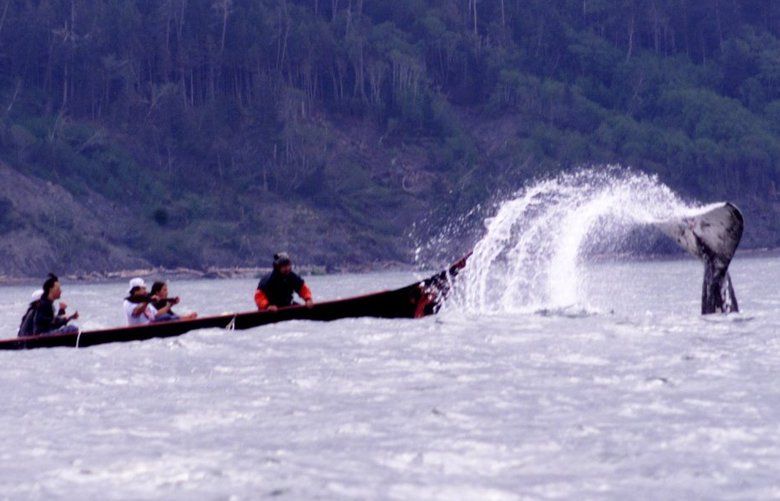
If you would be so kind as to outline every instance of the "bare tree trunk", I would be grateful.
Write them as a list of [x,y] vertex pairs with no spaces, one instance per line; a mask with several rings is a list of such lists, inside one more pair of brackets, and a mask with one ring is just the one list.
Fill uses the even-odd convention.
[[539,56],[541,52],[542,45],[544,32],[545,28],[545,23],[542,19],[538,26],[538,33],[536,47],[535,52],[535,56]]
[[18,78],[15,90],[7,107],[6,108],[5,115],[9,114],[11,111],[21,90],[22,80]]
[[359,49],[358,60],[353,63],[355,74],[355,84],[353,93],[354,97],[360,97],[362,102],[367,103],[368,99],[365,92],[365,51],[362,38],[361,38]]
[[657,3],[653,1],[651,9],[652,9],[653,23],[653,31],[654,49],[656,54],[659,53],[660,29],[660,25],[658,8]]
[[187,90],[185,77],[181,74],[179,77],[179,82],[180,94],[182,98],[185,110],[188,106]]
[[719,51],[723,43],[723,34],[719,4],[719,0],[715,0],[715,5],[716,23],[718,32],[719,42]]
[[44,87],[47,96],[45,108],[46,115],[51,114],[53,90],[55,86],[53,79],[53,61],[54,39],[50,37],[49,47],[44,80]]
[[473,10],[473,24],[474,34],[478,36],[478,19],[477,4],[478,0],[472,0]]
[[500,0],[501,21],[502,28],[506,28],[506,17],[505,4],[505,0]]
[[179,47],[181,47],[183,36],[184,15],[187,4],[187,0],[183,0],[181,4],[181,8],[180,10],[179,17],[177,20],[177,40]]
[[67,105],[68,101],[69,88],[68,84],[69,78],[69,65],[67,62],[65,65],[63,80],[63,89],[62,98],[61,109],[65,109]]
[[333,95],[335,100],[338,101],[338,90],[335,68],[331,67],[330,71],[331,81],[333,89]]
[[213,63],[209,65],[209,100],[214,101],[216,97],[216,86],[217,72]]
[[681,4],[683,13],[684,22],[683,37],[685,45],[685,51],[688,56],[691,57],[691,46],[689,36],[688,37],[689,29],[687,1],[686,0],[682,0]]
[[699,30],[699,37],[702,54],[702,64],[706,64],[707,60],[707,49],[706,42],[704,36],[703,30]]
[[226,30],[227,22],[229,15],[231,11],[232,4],[232,0],[219,0],[217,7],[221,12],[222,16],[222,30],[221,37],[220,54],[224,53],[226,34]]
[[337,15],[338,8],[339,4],[339,0],[331,0],[332,18],[332,22],[335,22]]
[[99,118],[102,114],[103,107],[108,105],[110,101],[110,90],[109,86],[110,84],[108,78],[104,78],[104,85],[103,85],[101,101],[98,112]]
[[0,16],[0,35],[2,32],[7,13],[9,9],[10,3],[11,0],[7,0],[5,4],[5,6],[3,10],[2,16]]
[[287,5],[286,0],[282,4],[282,8],[280,22],[283,27],[283,32],[281,40],[279,40],[277,47],[277,68],[280,72],[286,58],[286,52],[290,29],[290,21],[288,17]]
[[170,17],[166,14],[165,24],[166,22],[165,37],[165,48],[166,70],[166,78],[167,80],[168,67],[170,60],[170,48],[171,26],[171,22]]
[[173,159],[171,150],[170,145],[166,144],[167,162],[167,170],[169,175],[173,175]]
[[628,62],[632,56],[634,48],[635,24],[635,14],[632,10],[632,12],[629,24],[628,33],[628,47],[626,59],[626,62]]
[[184,60],[183,28],[185,11],[187,4],[187,0],[182,0],[179,12],[174,14],[175,24],[175,30],[177,53],[175,65],[176,70],[181,83],[182,93],[185,109],[188,105],[187,86],[186,77],[187,69]]
[[347,18],[346,29],[346,33],[349,34],[351,25],[352,17],[352,0],[346,0],[348,1],[347,10]]
[[222,30],[221,38],[220,53],[224,53],[226,34],[226,27],[227,25],[228,13],[226,9],[223,13],[223,17]]
[[240,108],[243,106],[243,103],[241,87],[239,81],[239,76],[238,71],[233,71],[233,92],[238,102]]
[[283,65],[286,59],[286,53],[289,35],[290,29],[290,24],[288,19],[285,19],[285,30],[284,32],[282,48],[280,60],[280,67]]
[[75,0],[71,0],[70,22],[70,34],[75,34],[75,20],[76,16],[75,7]]

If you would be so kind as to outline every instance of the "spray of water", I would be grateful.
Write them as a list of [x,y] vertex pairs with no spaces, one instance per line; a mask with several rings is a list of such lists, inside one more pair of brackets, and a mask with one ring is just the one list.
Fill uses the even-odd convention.
[[474,248],[473,254],[458,280],[450,302],[462,311],[483,313],[490,312],[518,312],[586,306],[583,290],[582,262],[595,253],[626,252],[629,238],[637,229],[691,210],[678,196],[654,177],[614,167],[583,170],[534,184],[518,192],[515,197],[501,205],[494,217],[486,220],[486,233]]

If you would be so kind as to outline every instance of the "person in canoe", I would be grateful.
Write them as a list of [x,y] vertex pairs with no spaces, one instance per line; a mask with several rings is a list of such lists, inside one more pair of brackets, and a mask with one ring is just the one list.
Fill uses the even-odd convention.
[[65,302],[59,300],[58,310],[55,312],[54,302],[60,299],[62,295],[62,289],[58,277],[50,273],[43,285],[43,290],[34,313],[33,322],[33,334],[37,335],[50,334],[66,334],[77,333],[79,329],[74,325],[67,325],[73,320],[78,319],[79,315],[77,311],[69,316],[66,314],[67,306]]
[[274,254],[273,268],[272,272],[263,277],[259,283],[254,297],[258,310],[275,311],[279,308],[293,305],[293,294],[296,293],[305,303],[310,308],[313,304],[311,291],[302,278],[292,271],[292,262],[288,254],[284,253]]
[[153,321],[156,317],[158,310],[152,305],[152,298],[148,293],[145,281],[141,278],[132,278],[129,283],[129,294],[125,299],[123,304],[128,327],[145,325]]
[[172,307],[180,303],[180,297],[169,297],[168,286],[166,282],[160,281],[154,282],[150,291],[152,299],[152,305],[157,311],[154,322],[172,321],[179,320],[191,320],[197,318],[197,313],[192,313],[181,316],[173,312]]
[[31,300],[27,310],[22,319],[18,332],[19,337],[29,336],[34,334],[34,317],[42,295],[43,295],[43,289],[38,289],[32,293]]

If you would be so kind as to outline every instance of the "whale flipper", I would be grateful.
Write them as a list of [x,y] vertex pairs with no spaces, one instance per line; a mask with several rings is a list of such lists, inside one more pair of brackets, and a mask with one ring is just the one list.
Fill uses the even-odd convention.
[[702,314],[738,312],[738,305],[728,268],[741,239],[744,226],[744,219],[738,208],[730,203],[721,203],[708,206],[694,213],[655,224],[661,231],[674,240],[686,251],[702,260],[704,267],[704,278],[702,292]]

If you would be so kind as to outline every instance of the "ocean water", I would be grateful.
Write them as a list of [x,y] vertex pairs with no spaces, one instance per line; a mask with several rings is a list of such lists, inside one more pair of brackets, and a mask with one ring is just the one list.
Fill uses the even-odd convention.
[[[708,208],[685,202],[654,178],[614,168],[573,173],[531,185],[497,207],[441,313],[419,320],[348,319],[330,323],[292,322],[233,332],[205,330],[170,339],[106,345],[89,348],[0,352],[0,430],[0,498],[17,499],[419,499],[780,499],[780,296],[780,259],[773,255],[736,255],[730,269],[742,313],[700,316],[703,265],[692,259],[647,261],[614,258],[642,254],[657,235],[654,223],[703,213]],[[184,298],[180,309],[209,314],[251,310],[255,280],[172,281],[171,292]],[[64,300],[83,314],[78,323],[86,330],[121,324],[126,283],[65,284]],[[409,272],[309,277],[316,299],[330,299],[406,285],[423,277]],[[0,325],[7,336],[13,336],[34,285],[0,288]],[[456,237],[445,234],[433,247]]]
[[[77,350],[64,348],[0,353],[0,385],[3,397],[0,443],[0,498],[86,499],[311,499],[487,499],[576,498],[651,499],[778,498],[780,491],[780,387],[776,382],[780,364],[779,307],[780,260],[772,256],[741,257],[738,253],[731,270],[743,313],[726,316],[699,316],[701,265],[693,260],[623,262],[583,265],[581,304],[514,312],[481,312],[449,308],[437,316],[419,320],[350,319],[329,323],[293,322],[231,333],[210,329],[170,339],[107,345]],[[176,281],[170,285],[186,307],[205,313],[251,309],[254,280]],[[65,284],[63,299],[82,312],[81,326],[93,329],[120,323],[124,284]],[[317,298],[331,298],[406,284],[419,278],[410,272],[308,278]],[[13,335],[32,287],[0,287],[0,322],[6,335]]]

